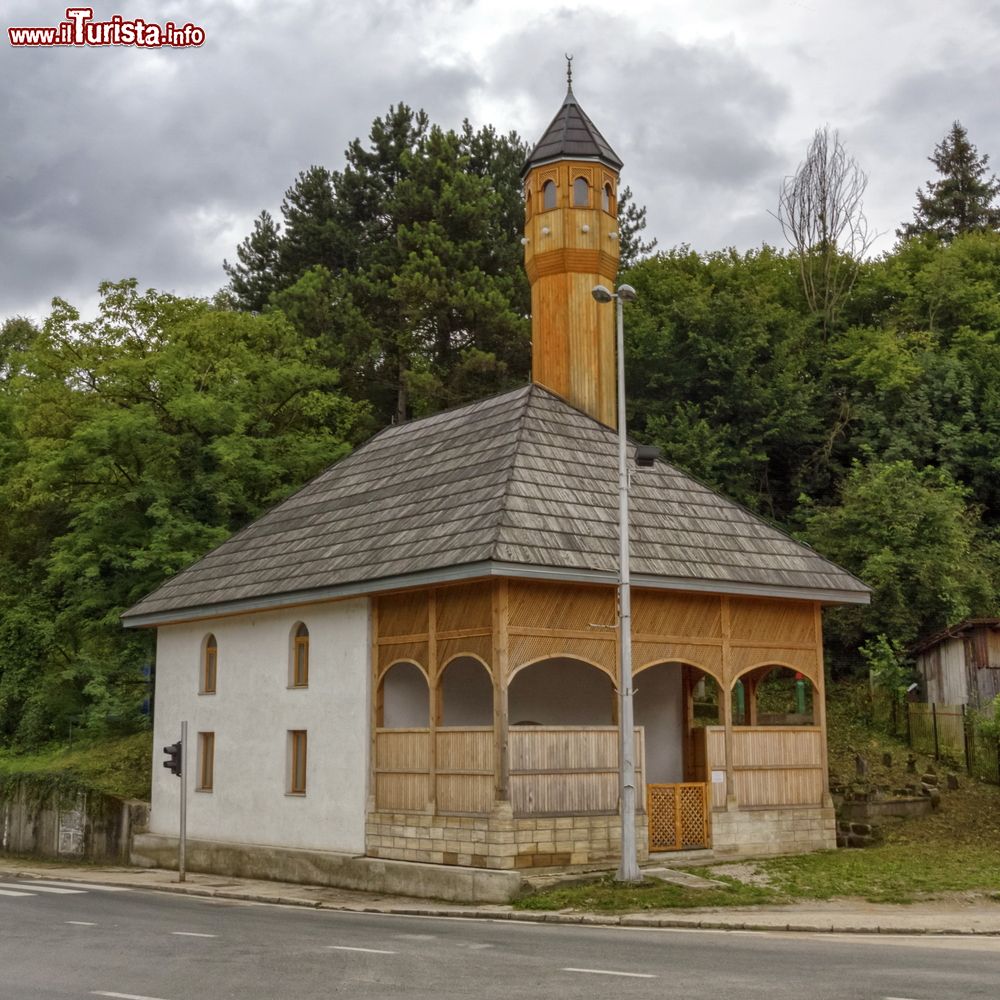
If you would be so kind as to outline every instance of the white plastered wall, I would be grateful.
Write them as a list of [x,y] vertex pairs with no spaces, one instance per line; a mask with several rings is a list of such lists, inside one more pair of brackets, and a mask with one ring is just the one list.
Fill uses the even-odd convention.
[[[151,833],[177,836],[180,781],[162,767],[162,747],[179,739],[181,720],[188,720],[188,836],[196,839],[363,853],[369,752],[369,611],[367,598],[349,601],[162,627],[158,630]],[[308,734],[307,788],[305,796],[288,795],[288,731],[305,730]],[[310,636],[309,687],[289,689],[289,664],[292,630],[298,622],[305,622]],[[198,732],[215,732],[214,790],[196,792]],[[210,632],[218,643],[217,694],[199,694],[202,646]]]
[[647,783],[674,783],[684,781],[683,750],[684,724],[682,674],[682,665],[671,663],[652,667],[639,673],[634,680],[634,718],[636,726],[643,726],[645,731],[646,779]]

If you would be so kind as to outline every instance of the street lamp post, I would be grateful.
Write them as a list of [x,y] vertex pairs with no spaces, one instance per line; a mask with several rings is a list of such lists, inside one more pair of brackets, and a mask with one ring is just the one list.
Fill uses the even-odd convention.
[[636,300],[637,292],[630,285],[622,284],[613,293],[603,285],[596,286],[591,293],[598,303],[616,302],[617,406],[619,485],[619,551],[618,628],[620,672],[619,681],[619,779],[621,822],[621,860],[616,878],[618,882],[633,883],[641,881],[642,877],[638,866],[635,821],[636,810],[635,753],[633,710],[630,586],[628,479],[624,364],[623,302]]

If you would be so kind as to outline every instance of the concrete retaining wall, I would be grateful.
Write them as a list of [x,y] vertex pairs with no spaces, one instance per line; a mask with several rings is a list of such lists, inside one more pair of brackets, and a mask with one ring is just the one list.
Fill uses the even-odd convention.
[[130,839],[134,830],[144,829],[148,818],[148,805],[91,792],[61,792],[37,785],[27,779],[9,785],[0,792],[0,852],[41,857],[127,863]]
[[[327,886],[380,893],[475,903],[499,903],[511,901],[520,890],[522,881],[519,873],[378,859],[326,852],[188,839],[186,863],[190,870],[245,878],[266,879]],[[152,834],[138,834],[133,839],[131,864],[147,867],[177,868],[177,838]]]

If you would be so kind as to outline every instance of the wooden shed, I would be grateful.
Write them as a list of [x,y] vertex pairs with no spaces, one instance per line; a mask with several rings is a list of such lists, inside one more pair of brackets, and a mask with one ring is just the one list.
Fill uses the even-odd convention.
[[916,659],[916,668],[922,680],[922,693],[925,701],[954,705],[968,705],[978,708],[985,706],[1000,694],[1000,618],[968,618],[923,640],[910,650]]

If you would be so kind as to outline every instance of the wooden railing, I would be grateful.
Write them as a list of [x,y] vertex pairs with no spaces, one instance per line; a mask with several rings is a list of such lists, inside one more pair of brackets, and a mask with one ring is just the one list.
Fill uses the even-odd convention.
[[[584,726],[512,727],[509,733],[511,801],[515,815],[561,815],[615,813],[618,809],[618,731],[616,727]],[[644,808],[644,744],[642,727],[636,727],[635,734],[636,785],[639,790],[637,805],[640,810]]]
[[[386,811],[482,815],[491,812],[494,800],[494,741],[491,727],[440,728],[433,733],[435,753],[431,754],[432,732],[428,729],[377,729],[375,739],[375,808]],[[563,726],[559,727],[512,727],[509,732],[510,792],[514,815],[561,815],[615,813],[618,808],[618,752],[616,727]],[[635,730],[637,809],[644,809],[644,747],[642,727]]]
[[[821,804],[825,787],[823,771],[823,733],[819,727],[754,727],[735,727],[732,732],[732,793],[740,807],[755,807]],[[707,778],[712,790],[712,807],[721,808],[726,805],[727,785],[724,779],[726,767],[725,731],[723,727],[707,727],[705,732],[706,744]]]
[[375,741],[375,792],[376,808],[388,811],[427,811],[436,805],[436,811],[463,814],[485,814],[491,810],[494,798],[493,731],[491,727],[468,727],[460,729],[439,729],[434,734],[436,753],[431,755],[431,731],[427,729],[377,729]]

